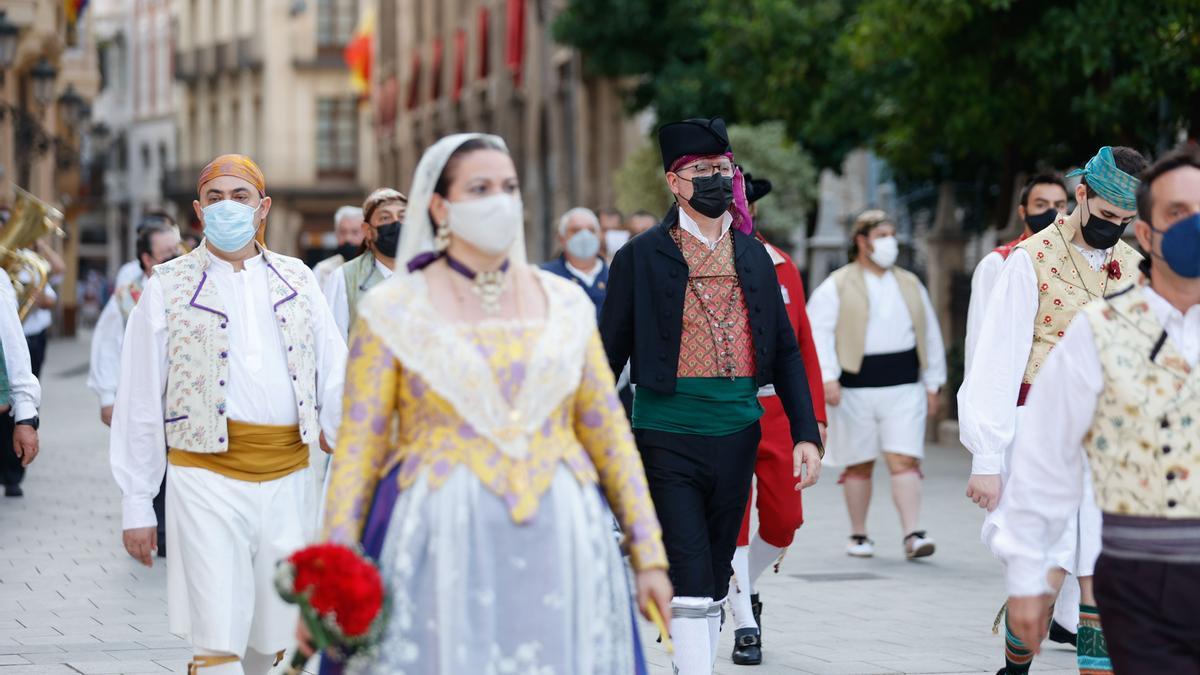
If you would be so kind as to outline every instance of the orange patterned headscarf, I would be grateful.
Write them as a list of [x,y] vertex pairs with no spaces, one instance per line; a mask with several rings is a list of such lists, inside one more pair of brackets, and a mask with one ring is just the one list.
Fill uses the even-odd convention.
[[250,157],[239,154],[226,154],[213,159],[200,173],[197,189],[199,193],[204,184],[220,176],[230,176],[242,179],[247,181],[257,188],[260,197],[265,196],[265,178],[260,168]]

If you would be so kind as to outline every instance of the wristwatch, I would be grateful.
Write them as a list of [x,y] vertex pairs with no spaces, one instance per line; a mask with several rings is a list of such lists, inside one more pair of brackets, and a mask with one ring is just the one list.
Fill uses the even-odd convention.
[[26,425],[31,426],[34,430],[38,430],[40,425],[39,417],[35,415],[35,416],[26,419],[20,420],[15,422],[16,425]]

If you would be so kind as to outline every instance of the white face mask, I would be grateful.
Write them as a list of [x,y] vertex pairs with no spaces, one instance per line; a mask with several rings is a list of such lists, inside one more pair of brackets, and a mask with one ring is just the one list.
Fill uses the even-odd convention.
[[600,248],[600,240],[596,233],[590,229],[583,229],[578,232],[567,240],[565,247],[566,252],[575,258],[584,259],[590,259],[596,257]]
[[448,203],[448,227],[452,233],[488,255],[498,255],[509,250],[523,225],[523,204],[519,197],[505,193],[498,193],[484,198]]
[[897,259],[899,251],[898,242],[894,236],[888,236],[879,238],[872,241],[873,250],[869,257],[871,261],[883,268],[887,269],[894,265]]

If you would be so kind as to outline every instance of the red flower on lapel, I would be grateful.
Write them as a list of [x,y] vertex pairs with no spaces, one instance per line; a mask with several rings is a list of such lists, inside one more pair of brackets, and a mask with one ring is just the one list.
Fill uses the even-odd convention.
[[1122,270],[1118,260],[1114,259],[1108,264],[1107,269],[1108,278],[1119,280],[1122,276]]

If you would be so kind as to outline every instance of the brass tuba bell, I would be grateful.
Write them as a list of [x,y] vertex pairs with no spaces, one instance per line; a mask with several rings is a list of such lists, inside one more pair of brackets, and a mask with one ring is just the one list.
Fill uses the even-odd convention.
[[[17,296],[19,317],[23,322],[48,282],[50,266],[45,259],[29,250],[39,239],[50,234],[63,235],[59,225],[63,220],[63,213],[19,187],[14,186],[15,196],[10,217],[0,233],[0,265],[9,276]],[[29,281],[21,280],[23,270]]]

